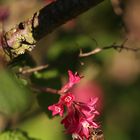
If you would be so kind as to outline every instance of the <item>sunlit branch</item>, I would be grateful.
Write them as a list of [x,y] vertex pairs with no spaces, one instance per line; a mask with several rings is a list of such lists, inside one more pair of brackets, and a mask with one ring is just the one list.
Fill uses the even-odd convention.
[[102,47],[103,48],[99,47],[98,47],[91,51],[86,53],[83,53],[82,49],[80,49],[79,57],[85,57],[93,55],[105,50],[112,49],[114,49],[120,52],[120,51],[124,50],[138,52],[136,51],[140,51],[140,48],[132,48],[125,46],[125,44],[127,40],[125,40],[121,45],[117,45],[116,43],[111,44],[113,45]]
[[48,34],[55,30],[55,29],[63,24],[79,15],[103,1],[104,0],[57,0],[46,6],[34,14],[33,15],[31,18],[25,21],[21,22],[14,27],[3,35],[3,47],[5,50],[5,52],[8,52],[10,59],[9,61],[14,58],[20,55],[25,53],[27,51],[32,51],[32,50],[36,45],[37,42]]
[[39,71],[45,69],[49,66],[47,63],[46,65],[42,65],[37,67],[31,68],[26,69],[20,68],[18,74],[27,74]]

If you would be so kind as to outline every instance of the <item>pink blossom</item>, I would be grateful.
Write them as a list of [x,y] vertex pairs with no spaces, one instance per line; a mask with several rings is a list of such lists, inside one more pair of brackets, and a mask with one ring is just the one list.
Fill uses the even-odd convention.
[[102,111],[103,107],[104,98],[103,95],[103,91],[101,85],[95,81],[94,82],[90,81],[86,81],[88,82],[84,82],[84,84],[77,84],[71,91],[75,96],[75,100],[79,102],[83,102],[85,103],[89,102],[89,101],[92,97],[93,99],[97,97],[99,98],[99,99],[96,104],[96,108],[98,111]]
[[84,138],[88,139],[90,136],[90,129],[93,128],[98,128],[98,125],[94,122],[90,120],[86,119],[88,118],[82,118],[81,116],[79,126],[79,128],[77,129],[78,131],[74,133],[80,136],[79,137],[82,139],[86,139]]
[[69,82],[62,87],[60,91],[61,93],[65,93],[70,89],[77,83],[79,82],[82,77],[79,76],[78,73],[73,74],[72,71],[69,70],[68,72],[69,78]]
[[[70,93],[66,93],[68,94],[62,95],[60,96],[59,103],[49,106],[48,109],[52,111],[53,116],[57,114],[59,114],[61,117],[63,114],[63,106],[66,105],[67,107],[70,106],[74,99],[74,96]],[[77,73],[75,74],[71,73],[73,72],[69,70],[68,72],[69,76],[69,81],[60,91],[61,93],[65,93],[67,91],[76,83],[80,80],[80,75],[79,77]]]
[[96,104],[98,100],[97,96],[96,98],[91,98],[89,102],[87,103],[78,102],[77,106],[78,104],[81,111],[85,116],[90,117],[92,116],[94,118],[95,115],[99,115],[99,113],[95,108]]
[[52,111],[52,115],[55,116],[53,115],[60,114],[58,115],[63,116],[64,108],[63,110],[63,105],[58,103],[59,104],[54,104],[48,107],[48,109]]
[[57,114],[58,114],[63,117],[64,107],[66,107],[66,115],[61,122],[61,124],[63,124],[65,128],[67,133],[72,134],[74,140],[85,140],[85,139],[89,140],[90,136],[90,131],[91,129],[95,129],[99,127],[95,120],[96,115],[99,115],[99,113],[96,109],[96,106],[98,99],[97,97],[93,98],[90,98],[86,103],[77,101],[74,94],[70,92],[68,92],[70,88],[72,88],[74,84],[78,83],[79,82],[81,78],[77,73],[75,74],[73,74],[70,70],[68,71],[69,77],[69,81],[63,88],[62,86],[61,92],[60,97],[58,103],[50,106],[47,108],[52,111],[53,116]]
[[61,124],[63,124],[66,129],[66,132],[70,134],[71,134],[75,133],[77,128],[78,128],[79,122],[79,115],[77,111],[70,110],[67,115],[61,122]]
[[79,124],[80,130],[79,128],[80,131],[76,133],[82,138],[84,138],[88,139],[89,137],[90,131],[89,133],[89,128],[91,128],[90,124],[89,123],[86,119],[81,119],[80,122],[80,126]]
[[72,106],[71,105],[74,100],[74,96],[70,93],[68,93],[66,94],[61,96],[58,103],[56,104],[54,104],[48,107],[48,109],[52,111],[52,115],[55,116],[53,115],[60,114],[58,115],[63,116],[64,109],[63,109],[65,104],[66,107]]
[[71,105],[75,98],[74,95],[70,94],[72,93],[68,93],[66,94],[62,96],[61,95],[60,102],[64,103],[68,108],[70,105]]
[[95,99],[91,99],[88,104],[74,101],[70,107],[68,108],[68,112],[67,116],[63,119],[61,123],[64,124],[65,129],[66,127],[66,132],[72,134],[74,136],[79,137],[76,139],[80,139],[82,140],[86,138],[87,140],[90,136],[90,129],[93,128],[95,129],[99,127],[99,125],[94,121],[95,117],[95,116],[99,114],[97,110],[96,112],[95,105],[98,99],[96,97]]

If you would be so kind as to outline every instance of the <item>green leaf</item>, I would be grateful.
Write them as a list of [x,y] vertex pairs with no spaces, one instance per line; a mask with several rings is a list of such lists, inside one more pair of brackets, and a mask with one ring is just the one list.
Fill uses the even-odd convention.
[[22,85],[19,79],[18,79],[12,74],[5,70],[0,70],[0,112],[7,115],[11,115],[18,112],[23,112],[28,108],[29,108],[31,101],[31,94],[23,84]]
[[30,138],[26,132],[19,130],[10,130],[0,133],[0,140],[38,140],[40,139]]

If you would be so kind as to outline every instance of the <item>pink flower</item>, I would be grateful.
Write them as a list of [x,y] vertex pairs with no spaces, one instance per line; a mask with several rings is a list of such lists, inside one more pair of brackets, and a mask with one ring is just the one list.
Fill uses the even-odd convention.
[[88,139],[90,134],[89,128],[91,128],[91,127],[88,121],[87,120],[82,118],[80,121],[79,130],[80,131],[76,133],[82,138],[84,138]]
[[81,117],[79,122],[79,126],[77,127],[80,127],[76,129],[78,130],[74,133],[76,134],[80,137],[79,138],[83,139],[82,140],[86,138],[87,140],[90,136],[90,129],[93,128],[99,128],[97,127],[98,125],[96,123],[90,120],[90,121],[86,118]]
[[75,84],[79,82],[81,78],[77,73],[75,74],[73,74],[70,70],[68,71],[69,77],[69,81],[60,91],[64,94],[60,94],[60,97],[58,103],[50,106],[47,108],[52,111],[53,116],[57,114],[58,114],[63,117],[64,107],[66,107],[67,114],[63,119],[61,122],[61,124],[63,124],[66,129],[66,132],[73,135],[74,140],[89,140],[90,136],[90,130],[98,128],[99,126],[95,121],[96,114],[97,115],[99,115],[99,113],[96,109],[96,105],[98,100],[98,98],[92,98],[85,103],[76,101],[75,95],[73,93],[69,92],[68,92],[73,86]]
[[67,116],[63,119],[61,123],[65,125],[64,126],[66,129],[67,133],[68,133],[72,134],[75,139],[82,139],[80,140],[88,139],[90,136],[90,129],[93,128],[95,129],[99,127],[99,125],[94,121],[95,117],[95,116],[99,114],[97,110],[96,112],[95,105],[98,99],[96,97],[95,99],[91,99],[88,104],[74,101],[70,107],[68,108],[68,112]]
[[68,93],[66,94],[62,96],[61,95],[60,102],[61,102],[67,106],[68,107],[71,105],[75,98],[74,95],[70,94],[72,93]]
[[63,115],[64,110],[63,105],[58,103],[59,104],[54,104],[48,107],[48,109],[52,111],[52,112],[53,117],[54,115],[59,114],[60,116],[64,116]]
[[61,95],[58,103],[50,106],[47,108],[52,111],[52,115],[55,116],[53,115],[59,114],[61,116],[63,115],[64,109],[63,110],[64,105],[67,107],[71,106],[71,105],[75,98],[74,95],[70,94],[72,93],[66,93],[69,89],[75,84],[80,81],[81,78],[80,77],[77,73],[75,74],[71,73],[73,72],[69,70],[68,72],[69,76],[69,81],[60,91],[61,93],[65,93],[67,94],[63,95],[63,94]]
[[96,104],[98,100],[97,96],[96,98],[91,98],[89,102],[87,103],[78,102],[77,106],[78,104],[81,111],[85,116],[90,117],[92,116],[94,118],[95,115],[99,115],[99,113],[95,108]]
[[78,127],[79,123],[79,115],[77,111],[73,111],[72,109],[70,110],[69,111],[67,115],[61,122],[61,124],[63,124],[66,129],[66,132],[70,134],[71,134],[75,133]]
[[67,94],[61,96],[59,102],[56,104],[54,104],[48,107],[48,109],[52,111],[52,115],[55,116],[53,115],[60,114],[58,115],[63,116],[64,108],[63,110],[64,106],[64,105],[69,108],[69,105],[70,107],[73,101],[74,101],[74,97],[71,93],[67,93]]
[[69,82],[61,88],[60,92],[62,93],[66,93],[69,89],[73,87],[73,85],[79,82],[82,77],[79,76],[78,73],[73,74],[72,71],[69,70],[68,72],[69,78]]
[[103,104],[104,100],[102,99],[104,99],[103,94],[103,90],[100,84],[95,81],[94,82],[88,81],[89,82],[84,82],[84,84],[77,84],[71,91],[75,96],[75,100],[79,102],[83,102],[85,103],[89,102],[89,101],[92,97],[93,99],[97,97],[100,99],[98,100],[96,105],[96,109],[100,111],[103,109]]

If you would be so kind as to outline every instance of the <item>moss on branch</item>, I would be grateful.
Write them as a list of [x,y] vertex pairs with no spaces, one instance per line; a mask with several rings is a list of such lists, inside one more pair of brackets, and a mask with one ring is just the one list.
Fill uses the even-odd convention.
[[70,19],[74,18],[82,13],[95,6],[99,3],[103,1],[104,0],[58,0],[46,6],[34,14],[31,18],[26,21],[20,23],[7,32],[3,35],[2,44],[3,44],[4,52],[12,59],[20,55],[25,53],[27,51],[31,51],[35,46],[37,41],[38,41],[45,36],[55,30],[55,29],[63,24],[69,20],[72,20]]

